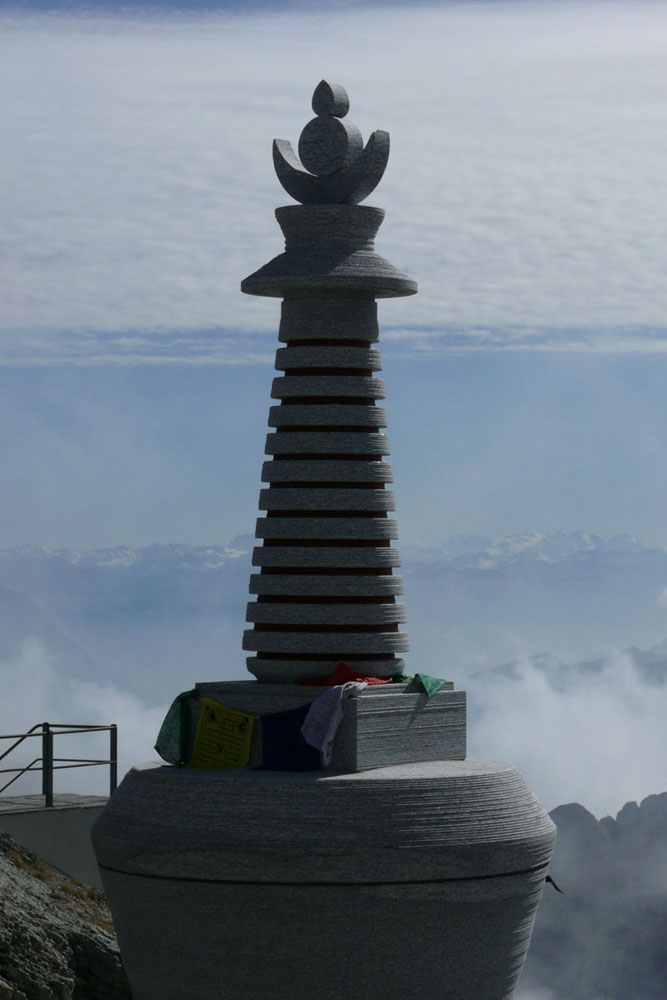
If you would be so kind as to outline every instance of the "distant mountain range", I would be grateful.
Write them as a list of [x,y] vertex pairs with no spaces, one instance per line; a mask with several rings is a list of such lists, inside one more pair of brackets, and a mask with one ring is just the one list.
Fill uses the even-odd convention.
[[135,548],[122,545],[82,551],[63,548],[47,548],[29,544],[0,550],[0,564],[4,563],[14,567],[39,563],[54,566],[69,566],[81,569],[128,570],[144,574],[162,573],[171,570],[190,570],[205,572],[218,569],[231,560],[247,555],[255,542],[252,535],[239,536],[227,545],[198,546],[178,543],[158,544]]
[[[478,536],[455,536],[436,546],[401,546],[411,648],[409,667],[459,679],[492,667],[511,672],[511,663],[528,658],[560,683],[565,683],[569,671],[596,671],[612,651],[629,649],[645,679],[665,677],[665,651],[660,645],[667,634],[667,550],[645,548],[633,535],[623,534],[606,541],[594,534],[560,531],[551,535],[536,533],[494,539]],[[0,601],[0,622],[9,637],[0,648],[5,659],[22,631],[41,636],[48,646],[71,642],[71,669],[76,675],[97,663],[101,672],[143,696],[154,695],[157,675],[164,684],[162,699],[185,681],[245,676],[245,659],[241,646],[254,537],[241,535],[227,544],[200,546],[176,543],[141,547],[115,546],[81,552],[28,545],[0,550],[0,586],[31,601],[31,615],[15,618],[8,593]]]
[[440,661],[449,675],[464,675],[507,661],[533,656],[547,649],[562,662],[598,661],[616,650],[624,650],[635,645],[643,649],[656,647],[667,635],[667,550],[646,547],[632,534],[620,534],[606,541],[592,533],[558,531],[551,535],[533,533],[494,539],[458,535],[437,546],[403,546],[408,622],[412,645],[411,659],[433,668]]
[[[542,563],[552,564],[584,559],[594,554],[619,554],[663,552],[667,558],[667,550],[647,550],[635,536],[629,533],[619,534],[606,541],[596,534],[561,530],[550,535],[537,532],[495,538],[473,535],[456,535],[434,546],[410,544],[399,546],[404,557],[409,564],[425,563],[488,570],[515,564]],[[64,548],[47,548],[29,544],[0,550],[0,563],[41,562],[45,560],[81,568],[130,569],[145,573],[177,568],[197,570],[204,572],[217,569],[231,560],[248,555],[255,544],[254,535],[239,535],[229,543],[200,546],[184,543],[155,544],[134,548],[123,545],[81,551]]]
[[[202,546],[171,544],[132,548],[125,546],[107,547],[83,552],[26,545],[0,551],[0,585],[31,599],[44,627],[26,627],[26,635],[42,636],[49,654],[60,644],[45,637],[46,625],[65,636],[84,653],[83,657],[73,656],[66,673],[83,678],[90,676],[90,661],[95,661],[95,679],[112,681],[154,703],[169,700],[174,692],[197,680],[242,675],[244,664],[240,643],[250,568],[249,545],[239,546],[235,541],[228,545]],[[0,599],[0,635],[4,624],[3,603]]]
[[569,532],[562,530],[550,535],[535,532],[494,539],[486,536],[466,535],[456,535],[437,546],[410,545],[403,547],[406,555],[411,561],[448,564],[462,568],[493,569],[514,564],[539,563],[559,563],[588,557],[593,553],[634,553],[647,551],[634,535],[627,533],[618,534],[605,542],[599,535],[581,532]]
[[[562,691],[578,681],[584,676],[593,676],[602,674],[609,664],[609,658],[602,657],[596,660],[577,662],[564,662],[549,653],[542,653],[513,661],[473,674],[474,679],[489,676],[501,676],[509,680],[518,680],[525,665],[529,666],[545,676],[553,689]],[[647,651],[633,646],[622,652],[633,664],[640,680],[648,684],[664,684],[667,680],[667,640],[663,640]]]
[[37,641],[48,651],[55,667],[60,671],[84,673],[98,672],[99,667],[88,654],[48,620],[29,596],[0,586],[0,662],[15,661],[21,656],[22,646],[28,639]]

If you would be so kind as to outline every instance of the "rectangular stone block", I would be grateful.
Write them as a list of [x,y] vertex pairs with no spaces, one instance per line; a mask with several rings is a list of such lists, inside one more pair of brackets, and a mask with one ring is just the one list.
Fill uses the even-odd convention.
[[[466,755],[466,696],[464,691],[455,691],[450,681],[430,699],[415,682],[407,684],[371,685],[347,702],[342,720],[336,735],[332,761],[327,771],[357,772],[379,767],[430,760],[464,760]],[[325,688],[285,684],[264,684],[254,681],[231,681],[227,682],[204,682],[194,685],[199,693],[220,701],[229,707],[255,716],[298,708],[322,694]],[[249,765],[256,766],[261,761],[261,734],[257,725],[254,736]],[[198,711],[194,706],[190,727],[193,734],[197,724]]]
[[430,698],[410,685],[387,685],[382,687],[370,687],[361,692],[358,698],[350,700],[337,733],[331,767],[342,771],[355,772],[378,767],[429,760],[464,760],[466,755],[466,692],[442,689]]

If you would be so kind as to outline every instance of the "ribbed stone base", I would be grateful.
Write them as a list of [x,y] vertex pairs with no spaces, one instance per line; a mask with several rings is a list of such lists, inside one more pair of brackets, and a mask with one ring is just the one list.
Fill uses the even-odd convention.
[[130,770],[93,830],[93,842],[135,1000],[275,1000],[276,996],[314,1000],[510,1000],[522,967],[553,844],[555,828],[514,767],[495,762],[469,760],[403,765],[344,775],[247,771],[209,772],[150,765]]
[[344,886],[243,885],[168,881],[104,872],[104,883],[135,1000],[347,1000],[510,1000],[522,967],[544,881],[544,872],[460,883]]

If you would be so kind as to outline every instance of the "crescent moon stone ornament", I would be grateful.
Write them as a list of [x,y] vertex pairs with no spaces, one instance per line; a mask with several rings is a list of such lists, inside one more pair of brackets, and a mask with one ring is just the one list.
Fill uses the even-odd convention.
[[374,131],[365,146],[360,132],[353,123],[341,121],[349,109],[349,98],[342,85],[321,80],[314,92],[311,105],[317,116],[303,128],[298,145],[299,158],[288,140],[275,139],[273,143],[273,162],[279,181],[290,196],[302,204],[358,204],[372,192],[383,176],[389,157],[389,134],[382,130]]

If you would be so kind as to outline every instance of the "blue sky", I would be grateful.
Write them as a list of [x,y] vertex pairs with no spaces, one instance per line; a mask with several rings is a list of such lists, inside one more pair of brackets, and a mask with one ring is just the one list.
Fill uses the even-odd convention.
[[[663,500],[667,494],[667,424],[664,399],[667,369],[666,357],[545,352],[503,352],[447,355],[430,362],[394,357],[387,350],[385,378],[399,521],[403,540],[435,543],[457,533],[503,534],[531,530],[585,529],[607,536],[629,529],[647,544],[667,545]],[[269,362],[255,365],[163,366],[56,366],[0,368],[0,451],[5,469],[0,547],[29,542],[51,546],[91,547],[121,543],[144,544],[156,541],[226,542],[238,533],[253,532],[273,367]]]
[[667,545],[664,521],[667,335],[667,219],[667,137],[663,121],[667,58],[667,7],[664,3],[546,2],[403,5],[356,4],[345,10],[248,7],[242,14],[68,16],[0,14],[0,53],[5,71],[0,267],[0,463],[4,485],[0,546],[25,542],[80,547],[173,540],[219,542],[253,528],[277,325],[277,303],[241,296],[238,282],[282,248],[272,209],[287,200],[273,175],[269,146],[273,136],[295,139],[308,119],[311,90],[322,76],[342,80],[351,95],[351,118],[364,131],[386,127],[393,136],[389,170],[370,202],[388,209],[378,249],[420,282],[419,296],[380,306],[400,525],[405,540],[435,541],[460,532],[498,534],[524,530],[634,531],[647,543]]

